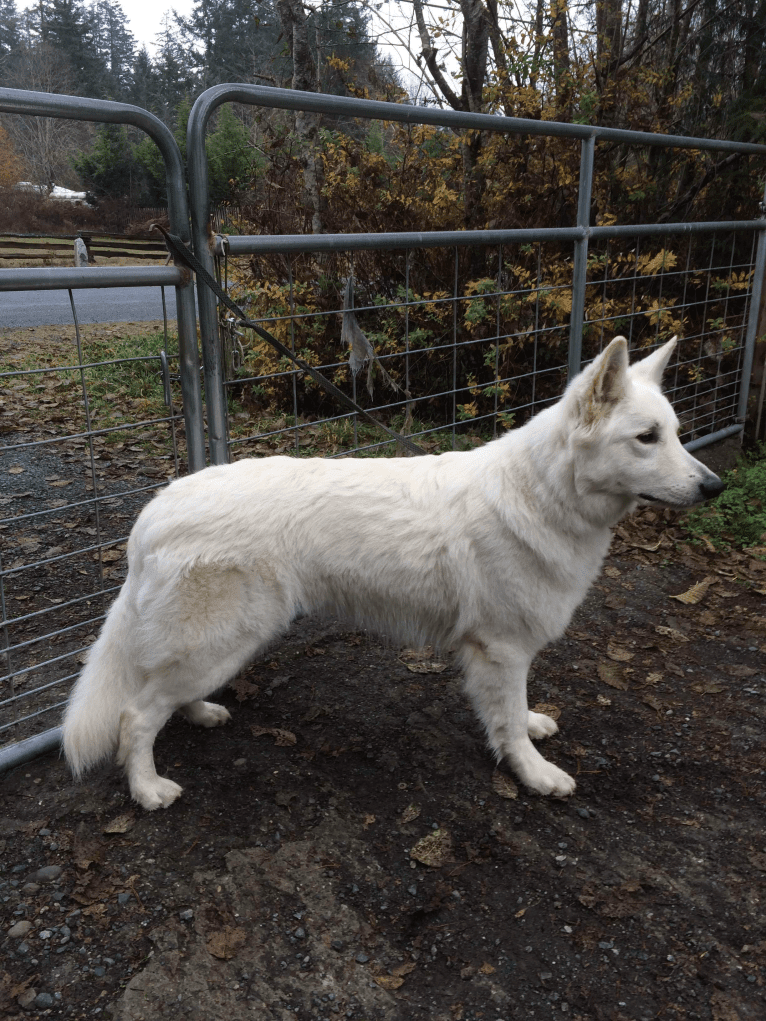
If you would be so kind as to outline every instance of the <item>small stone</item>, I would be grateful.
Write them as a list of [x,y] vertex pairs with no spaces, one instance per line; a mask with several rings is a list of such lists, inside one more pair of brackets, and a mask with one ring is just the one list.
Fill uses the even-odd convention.
[[131,894],[127,892],[123,892],[118,894],[117,901],[118,899],[118,904],[123,905],[128,903],[131,899]]
[[53,934],[52,930],[48,929],[43,929],[39,934],[39,939],[44,940],[50,939]]
[[40,885],[32,882],[28,882],[21,887],[21,892],[26,895],[33,895],[37,893],[40,889]]
[[183,921],[190,921],[194,917],[194,913],[193,909],[189,908],[183,910],[179,912],[179,918]]
[[43,992],[36,995],[33,1002],[34,1006],[40,1009],[52,1008],[55,1004],[54,997],[48,993]]
[[100,978],[105,976],[106,971],[105,967],[100,966],[92,968],[92,972],[95,976]]
[[364,954],[363,952],[359,952],[355,957],[355,961],[361,964],[368,963],[369,959],[368,955]]
[[337,952],[341,952],[344,948],[344,944],[342,940],[338,939],[331,940],[331,948]]
[[576,810],[580,817],[584,819],[588,819],[591,817],[589,812],[587,808],[580,808]]
[[8,936],[15,938],[21,938],[27,935],[33,927],[32,923],[26,920],[22,920],[13,925],[8,931]]
[[293,934],[296,939],[305,939],[306,935],[305,930],[301,927],[295,929]]
[[416,895],[418,891],[417,886],[413,884],[409,887],[408,888],[408,892],[411,896],[415,896]]
[[16,1002],[17,1002],[19,1006],[25,1009],[33,1004],[37,995],[37,991],[33,988],[28,988],[19,995]]
[[34,878],[44,882],[56,880],[61,875],[62,871],[61,866],[55,865],[50,865],[38,869],[34,874]]
[[38,831],[38,835],[42,837],[46,836],[50,836],[52,831],[48,828],[42,828]]

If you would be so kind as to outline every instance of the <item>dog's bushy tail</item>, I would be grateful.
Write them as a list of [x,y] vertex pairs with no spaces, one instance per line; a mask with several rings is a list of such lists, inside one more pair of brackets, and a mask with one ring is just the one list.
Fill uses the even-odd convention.
[[130,695],[139,688],[141,680],[140,672],[130,661],[131,644],[127,625],[132,611],[127,600],[127,582],[109,612],[99,638],[89,651],[87,661],[71,693],[63,722],[63,747],[66,759],[75,777],[79,778],[86,770],[116,753],[119,743],[121,714]]

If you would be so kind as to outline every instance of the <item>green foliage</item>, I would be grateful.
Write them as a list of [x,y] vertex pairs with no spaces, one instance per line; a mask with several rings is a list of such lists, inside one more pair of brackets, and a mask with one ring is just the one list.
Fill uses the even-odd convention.
[[684,525],[694,538],[706,539],[719,549],[740,548],[766,544],[766,444],[761,444],[756,452],[741,458],[736,467],[722,477],[728,486],[715,501],[688,514],[684,520]]
[[209,194],[212,202],[219,202],[234,195],[237,189],[249,180],[253,167],[253,158],[248,129],[234,113],[230,104],[226,104],[219,109],[215,131],[206,138],[206,151],[208,159],[209,181]]
[[125,125],[103,124],[97,129],[94,144],[89,153],[82,153],[73,160],[73,166],[80,175],[86,187],[100,197],[118,197],[130,194],[132,179],[140,168],[129,142]]

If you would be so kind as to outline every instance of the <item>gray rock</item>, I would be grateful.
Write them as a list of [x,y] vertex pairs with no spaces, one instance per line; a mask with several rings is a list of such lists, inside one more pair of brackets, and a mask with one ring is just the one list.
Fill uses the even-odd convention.
[[34,878],[41,881],[52,881],[58,878],[62,872],[61,866],[55,865],[51,865],[39,868],[35,874],[34,872]]
[[8,931],[8,936],[15,938],[20,938],[27,935],[33,927],[32,923],[26,920],[22,920],[13,925]]
[[43,992],[36,995],[33,1002],[34,1006],[40,1009],[52,1008],[55,1004],[54,998],[50,993]]

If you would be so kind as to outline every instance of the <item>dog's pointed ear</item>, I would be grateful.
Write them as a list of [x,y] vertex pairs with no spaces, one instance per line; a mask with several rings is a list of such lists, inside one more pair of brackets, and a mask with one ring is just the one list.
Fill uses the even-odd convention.
[[633,379],[649,383],[661,387],[662,377],[677,343],[677,336],[673,336],[670,340],[646,357],[631,367],[631,375]]
[[620,336],[613,339],[600,355],[583,373],[584,388],[578,395],[579,416],[584,425],[588,426],[609,414],[613,408],[625,395],[628,367],[628,350],[626,338]]

